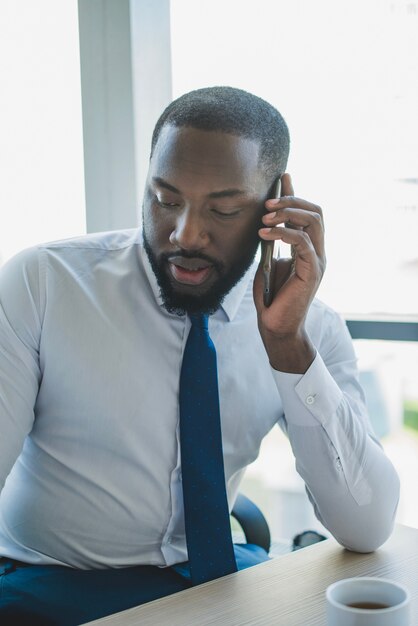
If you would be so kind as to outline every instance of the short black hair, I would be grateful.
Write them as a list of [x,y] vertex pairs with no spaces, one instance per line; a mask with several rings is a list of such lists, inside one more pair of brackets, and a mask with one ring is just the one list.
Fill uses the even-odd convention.
[[227,86],[217,86],[194,90],[185,94],[170,103],[160,116],[153,131],[151,149],[151,157],[161,131],[166,124],[178,127],[191,127],[202,130],[224,132],[258,141],[260,146],[260,163],[269,184],[285,171],[289,154],[290,140],[287,124],[279,111],[266,101],[253,94],[243,90]]

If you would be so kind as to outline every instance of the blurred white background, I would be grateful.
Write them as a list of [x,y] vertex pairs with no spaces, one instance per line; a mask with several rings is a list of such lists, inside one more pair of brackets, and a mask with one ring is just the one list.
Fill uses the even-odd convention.
[[16,2],[12,0],[0,0],[0,177],[0,264],[18,251],[33,244],[85,233],[85,215],[80,68],[77,1],[73,0],[44,0]]
[[276,106],[288,122],[292,143],[288,172],[292,173],[296,194],[322,205],[326,218],[328,267],[320,295],[337,309],[347,313],[418,313],[418,273],[418,3],[404,0],[225,0],[171,0],[173,96],[205,85],[228,84],[254,92]]

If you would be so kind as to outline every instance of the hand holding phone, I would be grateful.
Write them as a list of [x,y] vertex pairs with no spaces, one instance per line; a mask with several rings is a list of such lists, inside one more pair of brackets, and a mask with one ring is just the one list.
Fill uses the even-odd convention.
[[[324,228],[321,208],[316,204],[295,196],[290,175],[285,172],[281,178],[281,191],[279,199],[268,198],[265,203],[267,212],[262,218],[263,227],[258,231],[262,242],[280,242],[280,258],[274,258],[273,249],[263,244],[262,256],[254,283],[254,299],[257,310],[258,326],[272,369],[292,373],[305,373],[315,356],[315,349],[309,338],[306,327],[307,313],[320,283],[325,269]],[[290,246],[291,252],[290,256],[282,257],[284,250],[282,245]]]

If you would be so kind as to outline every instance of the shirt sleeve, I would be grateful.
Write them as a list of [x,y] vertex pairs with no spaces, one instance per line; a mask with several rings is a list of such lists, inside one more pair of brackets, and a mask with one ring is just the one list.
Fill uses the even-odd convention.
[[395,470],[372,431],[365,405],[364,395],[359,383],[356,359],[350,335],[344,322],[336,313],[326,310],[322,336],[318,340],[316,357],[304,375],[284,373],[273,370],[273,375],[283,402],[284,418],[281,425],[288,435],[296,461],[296,469],[304,480],[309,498],[320,521],[345,548],[358,552],[371,552],[386,541],[392,531],[399,497],[399,480]]
[[34,408],[41,378],[39,363],[39,340],[41,325],[40,314],[39,270],[38,253],[34,248],[17,255],[3,266],[0,271],[0,446],[0,491],[22,448],[25,437],[31,430],[34,419]]

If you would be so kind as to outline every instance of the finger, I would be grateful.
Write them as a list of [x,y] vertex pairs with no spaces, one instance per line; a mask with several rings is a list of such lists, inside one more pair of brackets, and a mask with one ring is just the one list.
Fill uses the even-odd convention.
[[310,260],[313,254],[318,259],[323,267],[325,267],[325,256],[323,244],[315,247],[314,243],[308,233],[303,230],[294,230],[279,226],[271,228],[263,228],[258,231],[261,238],[267,241],[273,241],[280,240],[291,245],[292,246],[296,256],[306,261]]
[[306,211],[310,211],[319,214],[322,218],[322,210],[320,206],[301,198],[289,195],[290,196],[283,196],[278,199],[270,199],[266,201],[265,205],[269,212],[276,211],[286,208],[292,208],[301,209]]
[[[284,209],[275,213],[271,213],[263,216],[262,220],[265,225],[274,229],[280,229],[280,224],[285,225],[287,229],[302,229],[309,237],[318,256],[324,259],[325,255],[324,228],[323,227],[322,218],[319,214],[314,212],[295,209]],[[268,235],[274,237],[274,233]]]
[[258,231],[261,238],[266,241],[271,241],[282,240],[286,243],[294,245],[299,244],[301,239],[305,240],[309,240],[310,243],[312,243],[309,236],[305,231],[301,230],[296,230],[285,228],[286,227],[276,226],[278,227],[266,228],[262,228]]
[[299,228],[323,228],[322,216],[316,212],[293,208],[284,208],[264,215],[261,220],[269,227],[282,224],[287,226],[291,226]]
[[318,256],[308,235],[303,231],[287,229],[282,227],[272,228],[270,233],[265,232],[265,238],[273,237],[291,245],[294,252],[294,268],[296,275],[305,282],[316,281],[318,276],[323,274],[325,267],[325,260]]

